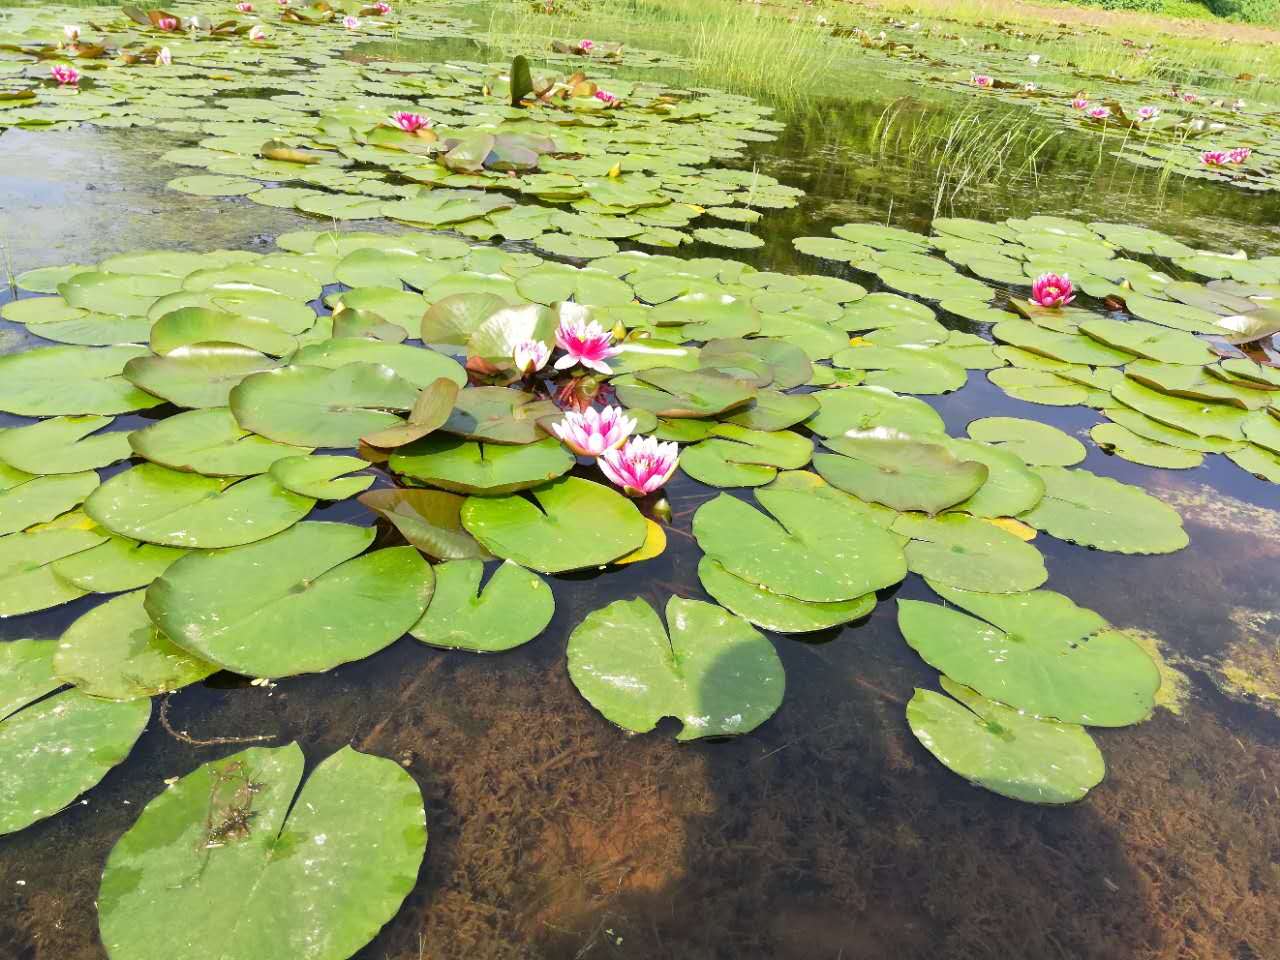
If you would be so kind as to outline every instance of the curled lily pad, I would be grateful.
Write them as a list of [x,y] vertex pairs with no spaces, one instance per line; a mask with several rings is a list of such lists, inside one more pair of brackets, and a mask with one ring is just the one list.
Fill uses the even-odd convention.
[[436,589],[426,613],[410,632],[414,637],[432,646],[476,652],[502,652],[531,641],[545,629],[554,612],[555,603],[551,589],[540,577],[510,561],[503,561],[481,590],[483,563],[477,559],[459,559],[436,566]]
[[85,504],[85,513],[109,531],[132,539],[169,546],[209,549],[239,545],[269,537],[295,524],[310,511],[315,501],[289,492],[266,474],[237,481],[175,471],[155,464],[143,463],[115,476],[94,491]]
[[569,674],[580,693],[610,721],[635,732],[650,732],[663,717],[676,717],[682,724],[677,740],[748,733],[769,718],[781,704],[785,682],[783,668],[771,643],[746,622],[712,604],[671,596],[665,610],[667,625],[644,599],[620,600],[589,614],[569,637],[568,654]]
[[725,493],[697,509],[693,524],[694,535],[704,553],[733,575],[772,592],[813,603],[829,603],[852,600],[899,582],[906,574],[906,565],[899,542],[873,521],[840,501],[813,497],[806,491],[772,489],[755,491],[755,498],[772,517]]
[[363,436],[361,440],[368,445],[385,449],[400,447],[426,436],[442,426],[449,417],[459,393],[459,386],[450,379],[440,378],[422,389],[410,412],[406,423]]
[[454,434],[468,439],[500,444],[532,444],[546,439],[547,435],[538,423],[541,418],[560,414],[559,408],[552,401],[538,400],[533,394],[501,387],[477,387],[458,391],[453,408],[440,428],[444,432]]
[[1046,484],[1045,496],[1037,507],[1020,518],[1027,523],[1060,539],[1113,552],[1154,554],[1174,552],[1186,546],[1189,541],[1177,512],[1166,504],[1137,487],[1078,468],[1042,467],[1036,469]]
[[193,656],[175,645],[159,632],[144,609],[144,590],[135,590],[112,599],[83,615],[66,630],[58,642],[53,664],[56,676],[87,694],[112,700],[131,700],[169,692],[199,681],[215,672],[219,668]]
[[157,627],[182,648],[221,667],[252,677],[274,677],[329,670],[340,664],[368,656],[394,642],[420,619],[431,596],[434,579],[430,568],[415,548],[391,547],[359,556],[373,541],[374,530],[345,524],[308,522],[244,547],[190,554],[174,564],[146,590],[146,608]]
[[985,698],[961,684],[942,676],[939,683],[951,697],[918,688],[907,708],[907,721],[918,740],[948,768],[981,787],[1016,800],[1045,804],[1066,804],[1080,800],[1106,775],[1103,757],[1091,737],[1079,726],[1034,718]]
[[1036,716],[1090,726],[1118,727],[1140,722],[1151,713],[1161,677],[1150,657],[1123,632],[1113,630],[1093,611],[1078,607],[1069,598],[1047,589],[1015,594],[976,593],[939,587],[941,597],[969,611],[973,616],[940,605],[908,600],[898,600],[898,625],[907,641],[928,663],[955,681],[966,684],[984,696]]
[[627,498],[600,484],[574,477],[563,478],[531,490],[532,501],[521,496],[489,497],[470,497],[462,508],[462,522],[467,531],[492,554],[544,573],[557,573],[602,566],[639,549],[647,538],[644,518]]
[[764,629],[782,633],[802,633],[827,629],[869,615],[876,605],[874,592],[849,600],[830,603],[811,603],[776,593],[731,574],[720,562],[704,556],[698,566],[699,578],[704,588],[719,603],[738,616]]
[[936,514],[973,496],[988,481],[989,469],[985,463],[957,458],[943,445],[915,440],[892,431],[877,430],[831,438],[823,441],[835,454],[819,454],[814,457],[814,467],[822,477],[834,486],[862,499],[884,504],[897,510],[920,510],[930,514]]
[[[223,960],[253,960],[269,949],[312,960],[344,960],[359,951],[396,912],[415,883],[427,843],[424,807],[418,784],[397,763],[344,748],[316,766],[303,785],[304,757],[297,743],[278,748],[252,748],[201,766],[171,785],[148,804],[108,856],[98,897],[101,937],[108,954],[120,960],[155,960],[163,956],[195,956],[212,950]],[[314,909],[281,915],[277,905],[297,898]],[[188,918],[176,935],[172,921],[179,916]]]
[[143,731],[150,716],[150,700],[118,702],[93,698],[77,690],[66,690],[51,697],[44,696],[62,685],[53,675],[54,641],[17,640],[0,644],[0,759],[7,774],[0,783],[0,835],[12,833],[60,811],[77,797],[98,783],[111,769],[124,760]]
[[414,546],[428,556],[439,560],[492,559],[491,555],[463,528],[460,513],[466,497],[444,491],[394,488],[369,491],[358,498],[363,505],[384,517]]

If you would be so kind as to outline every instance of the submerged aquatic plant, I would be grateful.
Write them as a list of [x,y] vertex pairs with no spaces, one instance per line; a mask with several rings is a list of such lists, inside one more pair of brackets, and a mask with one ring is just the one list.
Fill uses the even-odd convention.
[[555,364],[555,369],[564,370],[580,365],[605,375],[612,375],[612,370],[606,361],[620,352],[619,348],[613,346],[613,336],[595,320],[587,321],[585,309],[577,308],[580,312],[576,315],[567,311],[561,320],[555,335],[557,345],[566,353]]
[[1067,274],[1044,273],[1035,279],[1032,288],[1032,298],[1034,302],[1043,307],[1050,308],[1059,308],[1068,304],[1074,300],[1074,287]]
[[607,406],[600,410],[590,407],[581,412],[567,411],[563,419],[552,426],[553,432],[576,454],[582,456],[599,457],[608,451],[621,447],[636,429],[637,421],[627,416],[621,407]]
[[50,71],[52,78],[56,81],[59,86],[74,86],[78,84],[80,77],[79,72],[69,65],[59,64],[55,64],[50,67]]
[[525,377],[542,369],[546,364],[550,356],[550,350],[546,344],[538,340],[526,340],[515,343],[513,350],[513,360],[516,370]]
[[604,474],[628,496],[635,497],[644,496],[663,487],[674,473],[678,462],[679,448],[675,442],[659,442],[655,436],[631,438],[623,447],[605,451],[597,461]]

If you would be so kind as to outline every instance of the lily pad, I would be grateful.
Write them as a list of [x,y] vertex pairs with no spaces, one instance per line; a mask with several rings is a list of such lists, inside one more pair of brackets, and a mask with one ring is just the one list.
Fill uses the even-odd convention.
[[148,356],[146,347],[129,346],[95,347],[73,346],[53,346],[0,356],[0,411],[27,416],[87,415],[112,415],[150,408],[162,402],[158,397],[143,392],[122,376],[126,364],[135,358]]
[[374,541],[374,529],[334,523],[306,522],[248,546],[190,554],[175,563],[146,590],[146,609],[158,628],[182,648],[223,668],[252,677],[275,677],[329,670],[343,663],[367,657],[394,642],[422,617],[435,584],[431,569],[414,547],[391,547],[359,556]]
[[282,458],[306,454],[309,448],[274,442],[242,428],[226,406],[189,411],[167,418],[128,435],[128,442],[136,455],[170,469],[213,477],[238,477],[266,473],[275,462]]
[[0,430],[0,460],[12,467],[31,473],[45,475],[78,473],[105,467],[131,456],[128,432],[121,431],[96,432],[113,423],[110,417],[86,416],[82,417],[56,417],[27,426]]
[[436,567],[436,589],[425,615],[409,633],[430,646],[487,653],[506,651],[527,643],[539,635],[551,620],[555,605],[551,589],[540,577],[510,561],[503,562],[480,590],[484,564],[477,559],[451,561]]
[[0,536],[17,532],[38,523],[47,522],[81,504],[99,485],[99,477],[93,470],[79,473],[34,477],[0,491]]
[[946,430],[942,418],[927,403],[914,397],[902,397],[884,387],[852,386],[817,394],[818,412],[804,424],[822,437],[835,437],[851,431],[863,432],[879,427],[891,428],[909,435],[942,433]]
[[77,585],[57,575],[55,565],[88,552],[104,541],[104,537],[92,531],[77,529],[46,529],[23,533],[16,533],[0,537],[0,617],[9,617],[50,608],[84,596],[86,591]]
[[713,417],[747,404],[756,394],[755,388],[744,381],[712,371],[687,371],[671,368],[655,368],[616,378],[612,383],[625,406],[649,411],[660,417],[675,419]]
[[671,596],[665,611],[667,628],[648,602],[638,599],[617,601],[589,614],[570,636],[567,653],[570,677],[581,694],[609,721],[634,732],[650,732],[663,717],[673,716],[683,724],[676,738],[683,741],[704,737],[748,733],[769,718],[781,704],[785,683],[783,668],[771,643],[749,624],[715,605]]
[[1042,467],[1035,470],[1046,482],[1046,495],[1037,507],[1019,519],[1060,539],[1113,552],[1132,554],[1154,554],[1176,552],[1189,543],[1177,511],[1140,488],[1078,468]]
[[491,559],[491,555],[463,528],[460,513],[466,497],[442,491],[394,488],[375,490],[362,494],[358,499],[365,506],[384,517],[414,546],[431,558],[440,560]]
[[536,443],[518,445],[479,443],[441,435],[433,435],[397,450],[388,461],[391,469],[415,480],[453,492],[492,496],[498,496],[542,485],[568,472],[577,461],[556,438],[547,438]]
[[1036,421],[1010,417],[990,417],[971,421],[966,431],[974,439],[998,448],[1013,451],[1029,466],[1071,466],[1083,460],[1087,452],[1082,443],[1055,427]]
[[908,569],[940,584],[968,590],[980,590],[992,593],[1017,593],[1034,589],[1044,583],[1048,576],[1042,556],[1035,547],[988,521],[961,514],[949,514],[935,519],[916,515],[900,515],[890,527],[894,532],[912,538],[904,549]]
[[52,567],[57,579],[82,591],[107,594],[132,590],[148,585],[178,559],[188,553],[187,549],[151,544],[113,535],[89,549],[55,561]]
[[957,458],[947,447],[940,444],[915,440],[892,431],[877,430],[825,439],[824,444],[836,453],[814,455],[814,468],[828,483],[861,499],[883,504],[899,511],[917,510],[937,514],[970,498],[988,481],[989,469],[985,463]]
[[738,616],[764,629],[782,633],[802,633],[828,629],[869,615],[875,607],[876,599],[873,592],[850,600],[828,603],[811,603],[773,592],[732,574],[720,562],[704,556],[698,566],[699,578],[705,590],[719,603]]
[[1001,795],[1025,802],[1055,805],[1079,801],[1105,777],[1103,756],[1088,733],[1078,725],[1038,719],[991,701],[962,685],[942,676],[940,684],[950,697],[918,687],[907,708],[907,721],[918,740],[949,769],[977,785]]
[[345,475],[368,467],[368,463],[360,458],[347,456],[299,455],[285,457],[275,461],[270,467],[269,474],[283,488],[301,496],[321,500],[343,500],[356,495],[368,489],[375,480],[370,474],[342,479]]
[[[201,766],[171,785],[148,804],[108,856],[98,897],[101,939],[108,953],[118,960],[149,960],[214,952],[222,960],[257,960],[272,951],[310,960],[344,960],[359,951],[397,911],[416,882],[427,843],[424,806],[418,784],[398,764],[345,747],[316,766],[303,786],[304,757],[297,743],[278,748],[253,748]],[[277,906],[298,898],[314,909],[281,914]],[[187,917],[177,933],[172,920]]]
[[1200,466],[1203,461],[1203,453],[1170,446],[1139,436],[1118,423],[1102,423],[1091,427],[1090,436],[1099,447],[1126,460],[1143,465],[1168,469],[1190,469]]
[[550,574],[602,566],[639,549],[646,539],[645,519],[627,498],[600,484],[574,477],[563,478],[531,490],[533,501],[520,496],[490,497],[469,497],[460,514],[465,529],[491,553],[537,571]]
[[224,407],[228,404],[230,391],[248,375],[276,368],[278,361],[247,348],[216,345],[200,345],[180,348],[163,357],[141,356],[130,360],[124,367],[124,378],[153,397],[156,404],[165,400],[184,408]]

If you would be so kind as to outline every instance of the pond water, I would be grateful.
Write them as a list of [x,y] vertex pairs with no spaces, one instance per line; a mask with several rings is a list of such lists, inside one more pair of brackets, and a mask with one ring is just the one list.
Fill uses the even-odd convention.
[[[672,594],[710,601],[698,580],[692,513],[719,492],[678,472],[665,491],[673,512],[663,556],[623,568],[552,576],[556,614],[537,641],[494,657],[429,649],[408,636],[365,660],[260,686],[225,672],[173,694],[126,760],[65,811],[0,840],[0,956],[17,960],[102,959],[95,899],[107,854],[165,782],[242,747],[201,741],[261,737],[270,746],[299,741],[312,765],[345,745],[400,762],[423,790],[430,841],[417,884],[397,915],[355,956],[363,960],[470,958],[1028,958],[1263,960],[1280,957],[1280,797],[1280,494],[1219,455],[1193,470],[1150,469],[1104,453],[1086,437],[1099,415],[1087,407],[1053,408],[1014,400],[975,371],[961,391],[927,398],[955,436],[974,418],[1000,415],[1042,420],[1086,440],[1084,468],[1152,491],[1180,512],[1192,545],[1171,555],[1139,556],[1090,550],[1039,534],[1051,587],[1139,635],[1166,664],[1165,691],[1177,696],[1137,727],[1091,730],[1106,758],[1107,778],[1079,803],[1061,808],[1018,803],[974,787],[939,764],[913,737],[903,712],[916,687],[934,688],[937,675],[901,638],[894,599],[933,599],[919,575],[881,594],[871,616],[817,634],[772,637],[786,674],[785,702],[770,720],[741,738],[677,744],[672,720],[651,734],[626,735],[583,700],[564,667],[567,637],[589,612],[620,598],[644,597],[660,609]],[[1036,158],[1036,174],[1010,174],[950,195],[944,152],[926,155],[874,133],[888,110],[902,128],[929,136],[972,109],[966,95],[916,85],[874,57],[851,51],[830,94],[777,105],[784,132],[731,165],[768,174],[806,194],[792,210],[769,210],[756,229],[765,246],[739,252],[694,242],[677,256],[734,258],[777,273],[827,274],[885,290],[873,274],[798,253],[790,241],[858,221],[928,232],[935,214],[993,221],[1042,213],[1147,225],[1188,243],[1260,256],[1280,253],[1280,200],[1100,158],[1096,134],[1042,125],[1053,137]],[[80,127],[60,132],[8,129],[0,135],[0,235],[14,272],[71,262],[92,263],[132,249],[271,249],[278,234],[329,225],[302,212],[166,190],[165,182],[190,170],[159,159],[185,139],[166,131]],[[470,39],[356,48],[363,55],[413,61],[500,60],[503,52]],[[0,622],[0,639],[55,637],[102,598],[92,597]],[[351,500],[318,509],[310,518],[372,524],[370,512]],[[17,324],[3,323],[8,352],[38,343]],[[1235,667],[1256,683],[1251,693],[1229,683]],[[486,6],[448,10],[487,23]],[[383,521],[378,546],[403,542]],[[144,411],[116,425],[143,425],[155,417]],[[943,324],[972,332],[976,325],[943,316]],[[694,79],[662,71],[672,87]]]

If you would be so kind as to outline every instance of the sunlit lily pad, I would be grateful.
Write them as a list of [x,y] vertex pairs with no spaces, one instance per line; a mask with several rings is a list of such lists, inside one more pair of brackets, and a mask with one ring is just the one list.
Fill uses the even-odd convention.
[[987,482],[989,471],[985,463],[955,456],[947,447],[936,443],[919,441],[893,432],[870,431],[829,438],[823,442],[835,453],[815,455],[814,467],[821,476],[834,486],[865,500],[881,503],[900,511],[917,510],[936,514],[973,496]]
[[143,390],[157,404],[165,400],[186,408],[226,407],[232,389],[248,375],[276,368],[278,361],[247,348],[216,345],[200,345],[180,348],[163,357],[137,356],[124,366],[124,378]]
[[967,433],[974,439],[1015,453],[1030,466],[1071,466],[1085,459],[1086,449],[1079,441],[1055,427],[1035,421],[1009,417],[989,417],[969,422]]
[[0,460],[12,467],[28,472],[46,475],[77,473],[102,468],[129,457],[132,453],[127,432],[102,430],[114,422],[110,417],[87,416],[83,417],[56,417],[27,426],[0,430]]
[[440,560],[491,559],[491,555],[463,528],[460,516],[465,497],[445,491],[395,488],[374,490],[361,495],[358,500],[365,506],[384,517],[414,546],[431,558]]
[[1044,583],[1048,576],[1041,554],[1035,547],[992,523],[962,514],[949,514],[935,519],[919,515],[901,515],[891,524],[893,532],[912,538],[904,549],[908,569],[940,584],[968,590],[980,590],[992,593],[1016,593],[1034,589]]
[[479,559],[449,561],[436,567],[436,589],[425,615],[410,631],[414,637],[432,646],[476,652],[499,652],[515,648],[535,638],[546,628],[554,612],[555,603],[551,589],[540,577],[510,561],[501,564],[481,589],[483,565]]
[[207,476],[249,476],[267,472],[278,459],[307,453],[308,448],[274,442],[242,428],[227,407],[215,407],[189,411],[167,418],[128,435],[128,442],[136,455],[174,470],[197,473]]
[[8,617],[50,608],[83,596],[86,590],[56,574],[56,564],[86,553],[104,541],[104,536],[91,531],[75,529],[50,529],[0,536],[0,617]]
[[96,546],[55,561],[52,567],[57,579],[82,591],[107,594],[136,589],[148,585],[174,562],[190,551],[186,549],[139,542],[128,538],[112,535]]
[[374,539],[374,530],[345,524],[307,522],[248,546],[190,554],[175,563],[147,589],[146,608],[158,628],[182,648],[217,665],[251,677],[274,677],[326,671],[342,663],[367,657],[395,641],[419,620],[431,596],[435,578],[419,552],[411,547],[391,547],[361,555]]
[[1060,539],[1117,553],[1169,553],[1184,548],[1189,541],[1176,510],[1139,488],[1077,468],[1041,467],[1036,470],[1046,482],[1046,494],[1038,506],[1020,518],[1027,523]]
[[127,363],[135,358],[148,356],[147,348],[132,346],[95,347],[73,346],[52,346],[0,357],[0,411],[29,416],[84,415],[88,414],[111,415],[145,409],[162,403],[157,397],[139,390],[121,375]]
[[666,627],[651,606],[643,599],[619,600],[587,615],[570,636],[567,653],[570,677],[583,696],[610,721],[633,732],[649,732],[665,717],[676,717],[682,724],[677,740],[741,734],[751,731],[770,717],[781,704],[785,683],[783,668],[771,643],[751,625],[714,605],[672,596],[665,610]]
[[[317,960],[339,960],[357,953],[397,911],[416,881],[427,843],[423,798],[416,783],[397,763],[345,747],[316,766],[303,784],[304,756],[297,744],[276,748],[252,748],[201,766],[164,790],[148,804],[108,856],[98,897],[101,939],[108,953],[119,960],[156,960],[163,956],[193,956],[213,949],[224,960],[256,960],[268,949]],[[280,914],[278,905],[297,899],[314,909]],[[173,919],[188,918],[176,934]]]
[[17,532],[38,523],[47,522],[81,504],[99,485],[98,475],[91,470],[80,473],[36,476],[0,491],[0,536]]
[[764,629],[782,633],[802,633],[827,629],[869,615],[874,608],[876,599],[873,592],[850,600],[828,603],[812,603],[769,591],[758,585],[733,575],[720,562],[704,556],[698,566],[699,578],[704,588],[719,603],[738,616]]
[[1090,429],[1090,437],[1101,448],[1126,460],[1143,465],[1168,469],[1190,469],[1200,466],[1203,461],[1203,453],[1170,446],[1139,436],[1118,423],[1100,423]]
[[305,455],[282,457],[270,465],[270,476],[285,489],[301,496],[321,500],[343,500],[365,491],[375,481],[371,474],[349,477],[344,475],[365,469],[369,463],[357,457],[343,456]]

